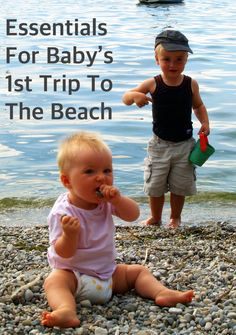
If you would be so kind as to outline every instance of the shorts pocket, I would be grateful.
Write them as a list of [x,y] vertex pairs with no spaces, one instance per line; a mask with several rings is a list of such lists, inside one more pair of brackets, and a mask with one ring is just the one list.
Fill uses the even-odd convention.
[[152,173],[152,163],[150,159],[151,158],[145,158],[144,161],[144,180],[147,184],[150,181]]

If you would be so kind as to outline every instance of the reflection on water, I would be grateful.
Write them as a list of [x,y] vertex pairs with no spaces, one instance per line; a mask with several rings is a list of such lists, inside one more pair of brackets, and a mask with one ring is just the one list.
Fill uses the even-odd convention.
[[[138,0],[104,1],[99,0],[86,2],[62,1],[41,1],[40,5],[34,0],[25,2],[21,1],[16,2],[10,1],[4,4],[6,18],[17,18],[19,22],[61,22],[78,17],[80,22],[90,22],[94,17],[100,22],[107,22],[107,36],[85,37],[27,37],[12,36],[8,39],[2,30],[1,35],[4,45],[15,46],[23,50],[39,50],[42,56],[46,48],[51,45],[64,50],[70,49],[75,45],[82,49],[94,51],[100,46],[106,51],[111,50],[114,60],[112,64],[105,64],[100,59],[90,67],[83,64],[46,64],[42,57],[37,64],[22,65],[17,61],[5,65],[4,54],[1,58],[1,73],[3,73],[1,89],[1,125],[1,143],[0,147],[1,167],[0,179],[1,197],[55,197],[62,189],[59,183],[55,159],[58,143],[64,136],[79,129],[99,131],[111,147],[114,155],[116,182],[127,195],[142,196],[143,164],[147,142],[151,134],[151,115],[150,106],[140,109],[134,106],[128,107],[121,103],[122,96],[125,91],[145,79],[156,74],[159,70],[154,61],[153,46],[155,35],[166,27],[182,30],[188,37],[194,54],[190,56],[185,72],[199,81],[202,97],[208,109],[211,122],[211,129],[210,143],[216,148],[216,152],[204,166],[198,169],[198,188],[202,191],[220,191],[235,192],[236,188],[235,158],[236,138],[235,106],[236,66],[235,18],[236,4],[228,0],[214,1],[186,0],[180,5],[139,5]],[[82,106],[89,108],[98,104],[102,101],[112,108],[112,119],[98,120],[52,120],[50,114],[51,103],[59,102],[66,107],[73,106],[77,109]],[[71,95],[61,89],[54,93],[51,89],[44,93],[42,89],[42,82],[38,79],[41,74],[47,74],[59,79],[65,75],[69,78],[80,78],[83,87],[77,92]],[[17,117],[13,120],[9,120],[9,113],[4,103],[21,101],[28,106],[41,106],[45,111],[43,120],[21,120]],[[10,75],[20,79],[28,74],[33,78],[34,88],[33,92],[7,92],[5,76]],[[86,75],[99,75],[101,79],[109,78],[113,84],[112,90],[106,93],[99,88],[91,93],[91,84]],[[194,119],[195,137],[199,126],[198,122]]]

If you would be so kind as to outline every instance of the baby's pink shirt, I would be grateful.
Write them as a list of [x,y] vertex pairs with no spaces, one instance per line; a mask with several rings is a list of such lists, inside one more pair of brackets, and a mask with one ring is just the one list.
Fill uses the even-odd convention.
[[[86,274],[92,276],[105,280],[111,277],[116,267],[115,259],[116,255],[114,236],[115,232],[115,227],[113,221],[112,215],[115,214],[114,207],[109,203],[104,202],[100,204],[93,210],[85,210],[77,207],[69,203],[68,198],[68,193],[64,193],[58,197],[48,217],[50,246],[48,249],[48,257],[49,265],[55,269],[66,269],[78,271],[82,274]],[[54,247],[55,242],[62,233],[60,221],[63,214],[79,218],[80,227],[77,251],[73,257],[69,258],[63,258],[58,255],[55,250]]]

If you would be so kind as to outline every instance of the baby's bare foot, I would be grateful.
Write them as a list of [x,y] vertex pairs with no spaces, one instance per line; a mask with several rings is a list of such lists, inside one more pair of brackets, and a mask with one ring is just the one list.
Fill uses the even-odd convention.
[[160,227],[162,223],[162,221],[160,220],[156,220],[152,217],[149,218],[149,219],[142,221],[142,224],[147,225]]
[[56,326],[62,328],[66,328],[75,327],[79,326],[80,322],[76,315],[77,314],[72,313],[71,310],[59,309],[61,310],[56,310],[52,312],[50,312],[46,311],[42,313],[41,320],[41,324],[48,327],[52,327]]
[[167,289],[163,289],[156,297],[155,299],[155,303],[160,306],[171,307],[175,306],[179,303],[188,303],[192,301],[194,294],[195,293],[191,290],[183,292],[174,290]]

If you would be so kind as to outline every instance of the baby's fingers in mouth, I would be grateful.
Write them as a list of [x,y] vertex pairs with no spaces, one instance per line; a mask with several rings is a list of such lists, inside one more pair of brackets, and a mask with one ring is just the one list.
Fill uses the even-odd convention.
[[96,194],[99,198],[103,198],[104,196],[101,190],[99,189],[101,188],[97,188],[96,190]]

